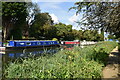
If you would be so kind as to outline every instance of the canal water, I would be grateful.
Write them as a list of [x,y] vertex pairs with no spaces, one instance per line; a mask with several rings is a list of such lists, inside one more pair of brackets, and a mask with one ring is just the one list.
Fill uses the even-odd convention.
[[12,61],[19,58],[27,58],[31,56],[35,56],[35,57],[39,56],[43,54],[51,54],[52,52],[52,54],[57,52],[61,49],[57,47],[49,47],[47,48],[29,48],[25,49],[27,48],[14,50],[15,49],[12,50],[7,49],[9,50],[5,51],[4,55],[3,53],[2,55],[2,62],[6,63],[10,61]]

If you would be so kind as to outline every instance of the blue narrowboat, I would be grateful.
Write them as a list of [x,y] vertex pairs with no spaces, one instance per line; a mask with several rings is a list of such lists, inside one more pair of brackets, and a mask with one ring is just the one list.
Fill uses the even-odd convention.
[[59,46],[59,43],[56,41],[9,41],[8,46],[11,47],[32,47],[45,46]]

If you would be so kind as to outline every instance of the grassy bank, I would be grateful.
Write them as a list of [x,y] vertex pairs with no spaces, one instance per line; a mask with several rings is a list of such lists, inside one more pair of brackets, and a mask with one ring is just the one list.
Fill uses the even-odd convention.
[[118,49],[120,53],[120,41],[118,44]]
[[106,64],[106,60],[110,52],[117,44],[114,42],[103,42],[95,45],[83,48],[76,47],[72,50],[66,50],[60,51],[57,53],[53,55],[47,54],[43,56],[41,56],[37,58],[32,58],[24,59],[20,60],[8,65],[8,66],[5,71],[5,77],[8,78],[101,78],[102,74],[101,74],[103,66]]

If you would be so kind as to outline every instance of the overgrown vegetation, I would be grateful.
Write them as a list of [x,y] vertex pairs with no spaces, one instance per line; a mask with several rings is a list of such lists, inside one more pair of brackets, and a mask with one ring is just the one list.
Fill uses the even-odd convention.
[[75,9],[76,11],[77,9],[76,14],[79,14],[84,13],[82,19],[83,20],[78,21],[79,26],[80,25],[82,25],[87,26],[82,28],[100,29],[101,29],[101,31],[109,32],[109,34],[114,35],[115,35],[116,38],[120,38],[120,14],[119,16],[120,10],[120,2],[109,2],[111,0],[108,0],[108,2],[85,2],[84,1],[82,2],[79,1],[75,3],[74,7],[69,8],[71,9]]
[[118,44],[118,49],[120,53],[120,41]]
[[119,42],[118,43],[118,49],[120,53],[120,38],[118,38]]
[[35,58],[22,59],[22,63],[21,60],[14,62],[8,65],[8,67],[6,69],[4,74],[6,78],[101,78],[102,74],[101,74],[103,66],[104,66],[109,53],[117,44],[114,42],[103,42],[95,45],[82,48],[76,47],[72,50],[64,50],[60,51],[57,53],[53,55],[47,54],[46,55]]

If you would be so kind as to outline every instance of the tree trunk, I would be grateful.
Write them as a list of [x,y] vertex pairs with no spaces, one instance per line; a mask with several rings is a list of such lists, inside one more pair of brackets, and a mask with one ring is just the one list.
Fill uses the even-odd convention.
[[7,30],[6,29],[8,28],[4,27],[3,30],[3,42],[7,41],[6,40],[6,34]]
[[6,42],[7,39],[10,34],[10,31],[13,27],[14,26],[10,23],[6,21],[6,24],[5,22],[6,25],[3,25],[3,42]]

